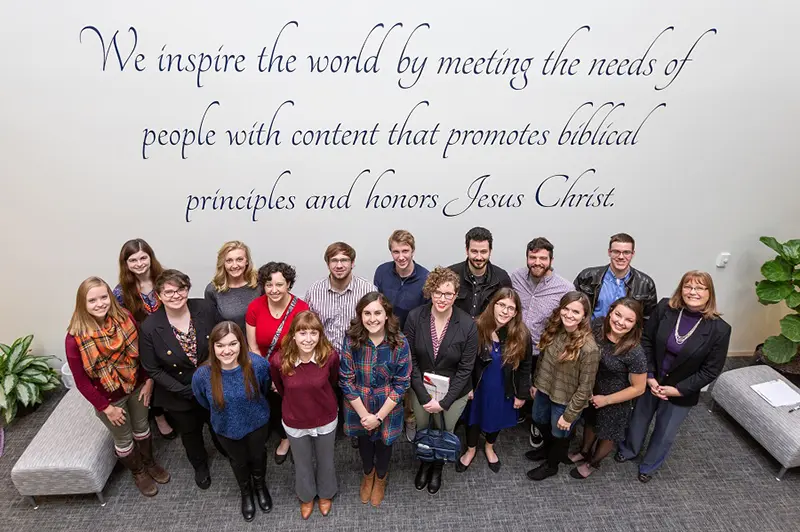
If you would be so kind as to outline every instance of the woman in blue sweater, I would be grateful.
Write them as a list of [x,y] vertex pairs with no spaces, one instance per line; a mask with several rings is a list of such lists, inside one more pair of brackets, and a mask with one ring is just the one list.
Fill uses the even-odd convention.
[[229,320],[216,325],[209,336],[209,351],[215,356],[209,356],[208,361],[195,372],[192,381],[192,388],[197,401],[210,412],[212,426],[229,457],[233,471],[241,491],[241,510],[245,521],[251,521],[255,516],[254,491],[260,508],[264,513],[272,510],[272,500],[265,483],[266,459],[264,448],[268,433],[269,409],[266,394],[270,387],[268,362],[260,356],[248,354],[244,335],[238,325]]

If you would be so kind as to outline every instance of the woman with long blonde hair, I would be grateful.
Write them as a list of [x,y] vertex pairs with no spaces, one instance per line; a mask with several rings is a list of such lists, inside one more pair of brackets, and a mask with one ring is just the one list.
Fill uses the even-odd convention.
[[249,247],[241,241],[228,241],[222,245],[217,254],[215,275],[204,291],[204,298],[214,306],[222,319],[235,322],[241,330],[245,331],[245,317],[250,303],[262,293],[257,281],[257,275],[253,265]]
[[97,417],[106,425],[113,437],[116,456],[132,472],[136,486],[144,496],[155,496],[158,492],[157,483],[168,483],[170,474],[155,461],[148,416],[148,409],[153,389],[153,382],[144,371],[139,360],[139,335],[134,317],[119,305],[107,283],[98,277],[90,277],[82,282],[77,291],[75,307],[65,341],[66,357],[78,390],[95,407]]
[[319,496],[319,510],[324,517],[331,511],[332,499],[338,490],[338,485],[334,462],[334,446],[338,415],[338,404],[334,389],[338,381],[340,364],[339,355],[325,336],[323,326],[317,315],[311,311],[303,311],[294,318],[284,339],[281,351],[276,352],[270,359],[270,372],[277,391],[282,397],[282,423],[290,441],[295,465],[295,489],[300,502],[301,518],[308,519],[313,511],[315,498]]
[[544,437],[544,445],[540,448],[526,453],[526,458],[534,461],[545,460],[540,466],[527,472],[528,479],[538,481],[557,474],[559,463],[567,463],[570,437],[575,422],[589,403],[591,397],[600,358],[599,350],[593,336],[590,323],[591,309],[588,298],[579,291],[571,291],[564,295],[550,317],[539,341],[540,359],[537,365],[534,381],[535,392],[533,410],[533,420]]

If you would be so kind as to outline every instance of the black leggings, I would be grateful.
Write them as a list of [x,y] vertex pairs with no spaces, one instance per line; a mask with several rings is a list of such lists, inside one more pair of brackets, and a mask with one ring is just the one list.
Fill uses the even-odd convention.
[[281,440],[288,438],[282,423],[282,396],[275,391],[271,390],[267,394],[267,399],[269,404],[270,410],[269,429],[277,434]]
[[364,474],[369,474],[374,467],[378,477],[384,478],[388,472],[389,464],[392,452],[392,447],[385,445],[381,440],[371,440],[369,436],[358,436],[359,446],[359,451],[362,461]]
[[[467,438],[467,446],[473,448],[477,446],[480,434],[481,434],[481,429],[479,424],[469,425],[466,432]],[[500,431],[495,431],[497,432],[486,433],[485,438],[486,442],[493,445],[496,441]]]

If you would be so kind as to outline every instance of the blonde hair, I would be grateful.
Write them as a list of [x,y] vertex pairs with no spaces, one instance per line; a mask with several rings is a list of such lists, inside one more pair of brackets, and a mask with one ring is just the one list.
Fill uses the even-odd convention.
[[718,319],[721,315],[717,309],[715,291],[712,278],[709,273],[697,270],[693,270],[685,273],[682,277],[675,291],[669,301],[669,307],[677,310],[687,308],[682,296],[683,286],[689,282],[695,282],[707,288],[709,292],[709,298],[701,313],[704,319]]
[[247,263],[243,276],[248,287],[253,288],[257,288],[257,274],[254,268],[249,247],[241,241],[227,241],[220,249],[217,255],[216,272],[212,282],[215,289],[219,292],[225,292],[229,289],[227,275],[224,265],[227,254],[232,251],[241,249],[245,251]]
[[316,330],[319,334],[319,339],[314,353],[316,365],[321,368],[327,363],[330,356],[333,351],[333,346],[326,337],[322,323],[317,315],[312,311],[308,310],[299,313],[294,318],[291,324],[288,332],[282,341],[281,360],[281,373],[284,375],[293,375],[296,363],[299,359],[299,348],[294,338],[296,333],[303,330]]
[[97,287],[105,287],[108,293],[109,299],[109,303],[108,316],[119,322],[125,321],[128,317],[127,313],[123,309],[112,292],[108,284],[103,279],[93,276],[86,279],[79,285],[76,296],[75,308],[68,327],[68,333],[73,336],[76,336],[92,332],[100,328],[95,317],[90,314],[87,308],[87,295],[90,290]]
[[413,235],[409,231],[403,230],[395,230],[390,236],[388,240],[388,247],[391,252],[392,243],[403,244],[408,245],[414,252],[415,248],[415,240]]

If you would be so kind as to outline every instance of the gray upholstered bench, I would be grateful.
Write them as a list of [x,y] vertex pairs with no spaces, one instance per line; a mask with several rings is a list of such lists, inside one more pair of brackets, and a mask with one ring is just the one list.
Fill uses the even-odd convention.
[[95,493],[104,506],[102,491],[117,461],[113,440],[109,431],[96,416],[92,405],[75,389],[71,389],[65,395],[28,446],[12,469],[11,474],[12,481],[20,494],[28,499],[38,508],[35,496]]
[[771,367],[764,365],[758,365],[724,372],[719,376],[711,391],[712,401],[719,405],[757,440],[782,466],[776,478],[780,480],[788,468],[800,466],[800,411],[788,414],[790,407],[773,407],[752,389],[751,385],[778,379],[783,380],[796,391],[800,390]]

